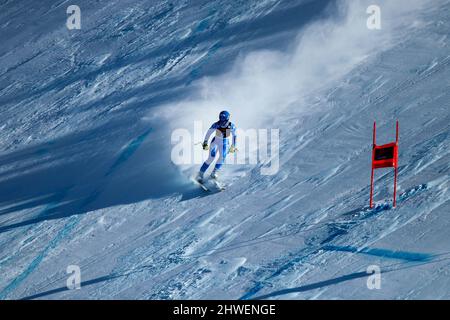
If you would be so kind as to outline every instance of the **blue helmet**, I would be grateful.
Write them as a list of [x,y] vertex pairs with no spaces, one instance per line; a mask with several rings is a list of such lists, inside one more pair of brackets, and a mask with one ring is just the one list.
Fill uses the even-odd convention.
[[228,122],[230,118],[230,113],[227,111],[221,111],[219,117],[219,121],[222,123]]

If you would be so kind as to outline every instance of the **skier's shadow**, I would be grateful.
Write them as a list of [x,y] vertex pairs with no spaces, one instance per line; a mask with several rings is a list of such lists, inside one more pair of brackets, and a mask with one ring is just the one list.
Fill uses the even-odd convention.
[[[163,132],[155,128],[136,126],[124,130],[123,124],[111,123],[88,131],[69,135],[0,156],[0,233],[50,219],[57,219],[109,207],[134,203],[146,200],[170,196],[181,197],[182,201],[204,196],[204,193],[179,173],[176,167],[171,163],[169,151],[164,149],[166,137],[157,136]],[[24,215],[20,210],[26,210]]]

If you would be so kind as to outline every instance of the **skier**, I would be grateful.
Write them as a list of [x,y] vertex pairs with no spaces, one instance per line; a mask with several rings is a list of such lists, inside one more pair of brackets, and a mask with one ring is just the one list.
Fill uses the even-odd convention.
[[[217,180],[218,176],[218,172],[222,166],[228,153],[233,153],[237,151],[236,146],[236,142],[237,138],[235,125],[230,120],[230,113],[226,111],[222,111],[219,115],[219,121],[213,123],[209,130],[207,132],[204,141],[202,145],[204,150],[210,150],[209,156],[202,166],[196,178],[198,182],[202,183],[204,178],[204,174],[216,157],[218,152],[219,156],[214,169],[210,177]],[[215,136],[211,142],[211,146],[208,145],[209,138],[215,131]],[[231,135],[233,136],[231,146],[229,141]]]

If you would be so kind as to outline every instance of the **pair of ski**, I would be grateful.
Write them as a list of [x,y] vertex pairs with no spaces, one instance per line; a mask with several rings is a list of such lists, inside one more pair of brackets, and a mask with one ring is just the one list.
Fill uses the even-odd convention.
[[[194,178],[192,178],[192,181],[199,186],[206,192],[212,192],[216,190],[220,192],[225,190],[225,186],[222,184],[216,179],[210,178],[212,179],[204,179],[200,181]],[[211,183],[207,183],[210,181]],[[210,185],[212,184],[212,188]]]

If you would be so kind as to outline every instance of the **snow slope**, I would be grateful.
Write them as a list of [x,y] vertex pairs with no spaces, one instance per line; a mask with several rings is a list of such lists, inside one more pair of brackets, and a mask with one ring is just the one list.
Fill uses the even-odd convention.
[[[375,32],[365,29],[367,1],[279,0],[251,1],[78,1],[82,14],[82,29],[70,31],[65,28],[67,1],[0,1],[0,275],[0,299],[450,299],[450,207],[449,200],[450,68],[450,1],[382,1],[383,29]],[[171,162],[171,131],[176,128],[192,129],[194,119],[207,126],[226,105],[240,128],[280,128],[280,170],[273,176],[260,175],[261,164],[228,166],[223,178],[229,185],[225,193],[206,194],[187,179],[199,166],[177,166]],[[394,138],[396,118],[400,121],[400,160],[398,208],[391,208],[393,174],[390,169],[376,173],[376,209],[368,209],[372,123],[377,119],[379,144]],[[82,289],[67,290],[67,266],[81,266]],[[381,290],[368,290],[366,269],[373,264],[381,267]]]

